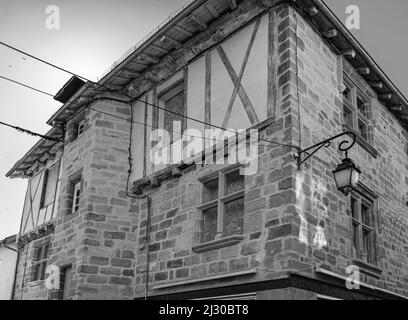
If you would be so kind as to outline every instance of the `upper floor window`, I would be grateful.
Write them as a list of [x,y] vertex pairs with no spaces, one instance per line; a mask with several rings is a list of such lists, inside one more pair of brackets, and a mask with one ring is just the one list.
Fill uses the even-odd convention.
[[355,258],[371,264],[377,264],[376,250],[375,229],[375,221],[374,217],[376,209],[375,200],[371,197],[363,192],[354,191],[351,195],[350,202],[352,221],[353,243],[352,252],[353,250],[353,258]]
[[49,252],[49,241],[47,241],[47,242],[38,247],[34,249],[33,266],[33,270],[32,277],[31,281],[45,280],[45,274],[47,265],[47,261]]
[[224,237],[232,235],[241,235],[243,231],[244,203],[244,176],[239,174],[239,169],[228,172],[219,172],[216,177],[212,177],[203,181],[202,204],[199,208],[202,215],[201,242],[207,242]]
[[[171,143],[181,138],[176,134],[178,133],[182,134],[186,126],[185,109],[185,101],[184,82],[181,82],[168,89],[163,93],[160,94],[159,98],[160,104],[164,106],[163,125],[162,127],[170,134]],[[177,132],[178,128],[175,128],[176,121],[180,125],[179,132]],[[173,138],[173,132],[176,135]]]
[[44,208],[45,206],[47,189],[48,187],[49,171],[47,168],[44,172],[42,188],[41,194],[40,205],[40,209]]
[[85,119],[80,120],[77,124],[77,137],[81,136],[84,133],[85,129]]
[[72,209],[72,213],[75,213],[79,211],[80,198],[81,194],[81,182],[80,180],[74,183],[73,184],[73,198]]
[[345,88],[343,92],[343,122],[347,129],[351,130],[357,133],[359,137],[369,143],[373,143],[372,124],[371,99],[364,94],[354,83],[345,76],[344,82]]

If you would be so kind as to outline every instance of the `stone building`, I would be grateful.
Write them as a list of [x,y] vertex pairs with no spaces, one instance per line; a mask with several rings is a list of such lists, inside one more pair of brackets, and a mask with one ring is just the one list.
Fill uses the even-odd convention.
[[17,260],[18,253],[16,245],[16,235],[13,235],[1,240],[0,241],[0,300],[10,300],[13,294],[14,282],[16,270]]
[[[54,97],[64,104],[48,123],[53,128],[7,174],[13,178],[27,178],[29,182],[18,242],[20,251],[14,299],[203,299],[212,297],[250,299],[400,299],[408,297],[408,250],[407,237],[408,175],[406,99],[373,60],[321,0],[288,1],[260,0],[197,0],[187,5],[131,50],[96,83],[82,81],[74,77]],[[155,130],[163,128],[172,133],[167,145],[186,144],[194,131],[199,133],[208,128],[255,129],[260,133],[255,174],[241,175],[244,164],[211,164],[212,154],[229,156],[233,149],[221,142],[209,146],[197,157],[181,162],[176,152],[170,155],[172,163],[155,163],[150,156],[156,151],[167,154],[166,143],[152,141]],[[332,172],[345,155],[337,149],[341,139],[321,149],[297,168],[296,151],[346,131],[356,134],[357,141],[348,156],[361,168],[359,183],[347,197],[337,189]],[[360,288],[348,289],[347,277],[355,275],[359,274]],[[59,271],[59,287],[47,282],[46,273],[55,274],[55,266]]]

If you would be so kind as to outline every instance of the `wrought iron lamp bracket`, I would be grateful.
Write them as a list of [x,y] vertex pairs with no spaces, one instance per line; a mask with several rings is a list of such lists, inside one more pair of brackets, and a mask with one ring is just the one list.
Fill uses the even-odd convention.
[[[312,146],[305,149],[297,148],[297,155],[295,156],[297,160],[298,168],[300,170],[302,164],[305,162],[317,152],[324,147],[326,148],[330,147],[332,141],[346,135],[352,136],[352,141],[347,140],[343,140],[343,141],[339,143],[338,150],[345,152],[345,157],[348,158],[348,152],[354,145],[356,141],[356,135],[354,132],[348,131],[340,134],[327,139]],[[302,160],[302,154],[308,155]],[[307,151],[311,151],[310,153]]]

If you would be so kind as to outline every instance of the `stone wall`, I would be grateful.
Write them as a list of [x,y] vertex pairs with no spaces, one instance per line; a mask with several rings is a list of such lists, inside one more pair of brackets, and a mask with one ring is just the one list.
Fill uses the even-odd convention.
[[[292,147],[261,141],[259,151],[257,174],[245,177],[245,207],[243,233],[244,239],[237,244],[197,254],[192,248],[199,243],[201,213],[197,208],[201,203],[202,185],[199,179],[226,167],[214,165],[197,165],[185,170],[180,178],[174,177],[163,182],[159,188],[147,190],[151,197],[152,208],[149,261],[149,295],[158,295],[175,292],[193,290],[275,278],[283,276],[284,272],[296,268],[310,268],[304,262],[291,260],[294,254],[291,250],[292,244],[298,233],[296,222],[294,177],[296,168]],[[279,7],[271,9],[275,31],[274,54],[277,63],[276,94],[277,109],[274,121],[267,124],[261,131],[262,139],[293,146],[297,130],[291,124],[297,121],[295,88],[293,82],[294,78],[287,73],[291,48],[287,35],[289,10]],[[136,273],[136,296],[141,297],[145,294],[147,259],[146,241],[147,209],[141,210]],[[216,276],[217,281],[200,282]]]
[[[383,272],[378,280],[363,274],[361,281],[407,295],[408,291],[407,238],[408,223],[406,198],[407,194],[407,133],[392,113],[379,102],[375,93],[351,66],[348,62],[336,56],[325,42],[300,15],[296,14],[297,18],[297,59],[299,74],[301,145],[305,148],[325,139],[346,130],[342,125],[343,99],[340,89],[343,82],[343,72],[356,82],[367,95],[374,98],[372,104],[373,132],[374,140],[372,145],[378,153],[377,158],[362,144],[356,144],[350,152],[349,157],[359,165],[362,171],[361,182],[378,196],[377,238],[379,265]],[[303,171],[297,175],[297,202],[299,215],[304,217],[308,232],[307,247],[298,251],[298,259],[312,260],[315,265],[323,265],[327,268],[343,274],[347,266],[353,264],[351,251],[352,243],[351,218],[348,212],[348,199],[337,191],[331,172],[345,155],[337,150],[339,139],[330,148],[321,150],[303,166]],[[313,246],[313,239],[319,219],[324,221],[324,233],[328,246]],[[293,24],[290,33],[296,32],[296,22],[295,13],[292,9],[291,20]],[[296,52],[295,50],[292,72],[296,73]],[[296,40],[293,35],[290,42],[296,45]]]
[[[51,240],[52,246],[49,263],[63,267],[69,265],[73,266],[71,299],[119,299],[142,298],[146,293],[146,279],[148,274],[148,295],[158,295],[281,278],[289,271],[302,271],[314,277],[314,266],[320,266],[344,274],[345,268],[351,264],[351,244],[352,238],[346,198],[336,189],[331,172],[342,157],[335,145],[322,150],[302,166],[302,172],[297,171],[294,146],[306,147],[342,131],[341,68],[338,58],[300,15],[286,5],[268,9],[274,25],[273,53],[271,59],[276,62],[274,92],[276,103],[275,118],[265,124],[261,132],[262,139],[259,154],[257,175],[245,176],[245,203],[243,239],[234,245],[198,253],[192,248],[199,243],[201,213],[196,207],[201,204],[202,186],[199,179],[221,167],[195,165],[183,170],[181,177],[174,176],[162,182],[159,187],[144,190],[151,198],[151,214],[149,218],[147,199],[133,199],[126,194],[129,165],[130,109],[128,105],[108,100],[92,104],[93,108],[116,115],[123,119],[86,109],[87,131],[76,140],[69,139],[65,147],[62,165],[58,215]],[[362,181],[378,195],[379,220],[378,239],[380,266],[383,270],[380,280],[364,276],[362,281],[407,294],[407,228],[406,205],[408,172],[406,154],[407,135],[394,116],[379,103],[375,103],[376,117],[374,133],[374,148],[379,152],[376,159],[359,145],[349,154],[362,168]],[[79,212],[68,213],[73,201],[70,195],[71,182],[80,177],[82,182],[82,192]],[[26,298],[53,298],[40,282],[34,290],[25,285]],[[21,283],[25,263],[30,264],[30,244],[20,258],[17,283]],[[316,228],[322,225],[326,242],[324,246],[315,243]],[[315,298],[307,291],[298,294],[303,297]],[[296,294],[287,289],[283,294],[295,298]],[[17,284],[16,297],[21,297],[21,287]],[[258,297],[272,298],[266,293]],[[142,166],[137,162],[133,162],[133,166]],[[269,141],[289,145],[282,146]]]

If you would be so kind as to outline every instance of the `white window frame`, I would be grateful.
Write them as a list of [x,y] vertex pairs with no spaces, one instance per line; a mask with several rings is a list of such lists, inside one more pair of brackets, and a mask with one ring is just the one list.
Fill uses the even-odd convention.
[[[38,247],[34,249],[34,253],[35,255],[33,261],[34,259],[32,266],[33,266],[33,270],[32,281],[41,281],[45,279],[45,276],[47,264],[49,254],[50,244],[48,240],[47,242]],[[37,270],[38,267],[38,272]]]
[[[357,133],[359,137],[371,145],[373,141],[372,133],[370,134],[370,126],[372,126],[372,99],[365,94],[363,92],[354,82],[345,75],[343,81],[345,86],[350,89],[350,100],[343,96],[343,124],[349,129]],[[369,110],[369,118],[368,118],[358,110],[358,99],[365,101]],[[346,122],[344,118],[344,108],[347,108],[351,112],[352,122],[351,124]],[[366,132],[367,138],[360,134],[359,128],[359,120],[366,126]]]
[[[376,200],[371,197],[363,191],[355,190],[350,194],[350,208],[352,240],[352,244],[353,258],[374,265],[378,264],[376,236],[376,217],[377,205]],[[366,206],[370,208],[370,226],[364,222],[361,208],[365,201]],[[366,251],[364,247],[364,237],[363,235],[364,231],[369,231],[369,246]],[[356,237],[357,252],[354,253],[354,237]],[[352,199],[354,199],[356,208],[352,208],[353,204]],[[352,215],[354,210],[356,217]],[[355,225],[357,230],[354,229]]]
[[77,127],[77,137],[79,137],[84,133],[85,127],[85,119],[82,119],[82,120],[78,122]]
[[74,184],[73,188],[73,192],[72,196],[73,196],[72,204],[72,208],[71,213],[75,213],[79,211],[79,206],[81,194],[81,180],[80,180]]
[[[205,188],[205,184],[214,180],[218,180],[218,194],[217,198],[206,203],[204,203],[196,208],[201,212],[202,217],[202,221],[204,221],[203,212],[205,210],[217,207],[217,228],[215,237],[214,241],[215,240],[223,238],[224,228],[224,224],[225,204],[232,201],[240,199],[244,199],[245,191],[245,176],[241,176],[244,180],[244,184],[243,189],[236,192],[230,194],[226,194],[227,175],[235,172],[240,170],[239,168],[235,168],[227,171],[220,171],[215,175],[211,175],[208,177],[201,180],[202,185],[201,202],[203,202],[204,198]],[[202,234],[201,241],[203,243],[203,238],[204,234]],[[203,227],[201,227],[201,232],[204,233]]]

